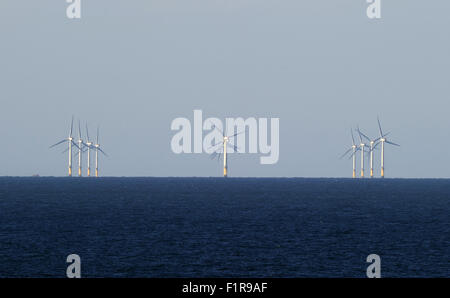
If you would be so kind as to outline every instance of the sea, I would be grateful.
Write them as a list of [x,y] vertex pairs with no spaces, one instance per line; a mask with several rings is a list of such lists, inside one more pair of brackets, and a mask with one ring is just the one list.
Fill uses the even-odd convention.
[[379,256],[381,277],[450,277],[450,180],[416,179],[328,179],[290,178],[58,178],[36,177],[25,178],[1,177],[0,182],[0,277],[48,277],[65,278],[68,265],[67,256],[75,253],[81,258],[81,277],[179,277],[186,278],[237,277],[250,278],[288,277],[365,278],[368,266],[367,256],[374,254]]

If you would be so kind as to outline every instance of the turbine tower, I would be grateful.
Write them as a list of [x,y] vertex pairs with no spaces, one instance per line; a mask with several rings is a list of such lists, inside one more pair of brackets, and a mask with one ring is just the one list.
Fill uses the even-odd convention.
[[96,157],[95,164],[95,176],[98,177],[99,177],[98,164],[99,166],[99,158],[98,153],[99,151],[106,156],[108,155],[100,148],[99,139],[99,127],[97,127],[97,136],[95,146],[94,144],[95,150],[95,159]]
[[81,130],[81,125],[79,120],[78,123],[79,121],[78,142],[78,150],[79,148],[78,157],[78,176],[81,177],[82,175],[82,154],[83,150],[82,149],[83,145],[85,145],[82,139]]
[[[214,151],[211,155],[212,159],[213,157],[214,159],[217,154],[220,161],[220,156],[223,152],[223,177],[227,178],[228,174],[228,167],[227,154],[227,150],[228,146],[229,146],[234,149],[234,151],[238,152],[238,148],[233,144],[231,143],[230,139],[242,133],[242,132],[234,134],[230,136],[225,136],[224,132],[223,132],[218,128],[214,125],[213,125],[212,129],[216,129],[221,133],[222,137],[222,141],[218,143],[217,143],[211,147],[210,148],[218,147],[216,151]],[[218,145],[222,145],[219,148]]]
[[72,145],[76,146],[74,147],[78,147],[78,146],[74,141],[72,136],[73,130],[73,115],[72,117],[71,126],[69,136],[67,139],[64,139],[57,143],[49,147],[52,148],[56,146],[65,142],[68,142],[68,150],[69,154],[68,165],[68,176],[72,176]]
[[90,165],[90,149],[93,148],[93,144],[90,140],[88,129],[88,126],[86,122],[86,134],[87,140],[86,144],[87,150],[87,176],[89,177],[91,176]]
[[381,145],[381,178],[384,178],[385,173],[384,164],[385,145],[385,143],[396,146],[401,147],[398,144],[388,141],[386,137],[389,133],[385,134],[384,135],[381,126],[381,124],[379,118],[377,118],[380,136],[379,138]]
[[223,140],[223,150],[224,154],[223,167],[223,176],[226,177],[227,177],[227,151],[228,137],[224,137]]
[[381,139],[379,138],[373,140],[368,137],[363,133],[361,131],[358,126],[358,131],[359,135],[363,137],[369,142],[370,146],[369,150],[370,156],[370,177],[373,178],[374,176],[374,155],[374,151],[378,144],[380,144],[377,142]]
[[356,153],[359,149],[357,145],[356,146],[354,136],[352,130],[350,130],[351,132],[352,140],[352,144],[351,148],[346,151],[340,158],[341,159],[347,155],[348,153],[352,152],[351,156],[348,158],[352,158],[353,160],[352,165],[353,163],[353,172],[352,177],[355,178],[356,178]]

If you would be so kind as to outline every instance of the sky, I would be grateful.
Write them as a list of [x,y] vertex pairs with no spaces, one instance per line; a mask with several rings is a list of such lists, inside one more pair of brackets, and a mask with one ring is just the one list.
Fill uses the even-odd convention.
[[[368,19],[366,0],[128,0],[81,0],[82,19],[68,19],[66,15],[67,2],[63,0],[1,0],[0,8],[0,176],[63,176],[67,174],[67,154],[61,154],[65,146],[49,149],[51,145],[68,136],[71,116],[81,120],[83,131],[87,122],[94,137],[96,125],[100,125],[100,143],[109,156],[100,159],[100,175],[108,176],[221,176],[222,166],[205,154],[174,154],[171,149],[171,140],[176,132],[170,129],[172,121],[179,116],[193,120],[193,110],[200,109],[205,117],[280,118],[280,154],[278,164],[260,165],[260,154],[234,154],[230,157],[229,176],[237,177],[351,177],[351,160],[338,158],[351,146],[350,130],[359,125],[366,135],[377,137],[377,115],[391,139],[402,147],[386,147],[386,176],[406,178],[450,178],[450,85],[449,81],[450,63],[450,2],[442,0],[427,1],[411,0],[382,1],[381,19]],[[380,151],[375,153],[375,172],[379,175]]]

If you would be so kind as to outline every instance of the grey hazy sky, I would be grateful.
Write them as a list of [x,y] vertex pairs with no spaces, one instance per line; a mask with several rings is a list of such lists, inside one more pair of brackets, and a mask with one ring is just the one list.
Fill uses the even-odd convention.
[[[0,8],[0,175],[66,175],[67,155],[60,153],[64,148],[49,150],[50,145],[67,136],[71,115],[89,122],[93,136],[96,124],[101,124],[101,142],[110,157],[102,160],[101,174],[111,176],[220,176],[222,168],[205,154],[177,155],[170,150],[171,122],[176,117],[193,118],[193,109],[202,109],[205,117],[280,117],[280,161],[274,165],[259,165],[259,155],[232,155],[229,176],[276,176],[347,177],[351,175],[351,161],[337,158],[350,146],[349,130],[358,124],[371,136],[377,135],[376,116],[380,115],[385,131],[392,131],[392,140],[402,144],[401,148],[386,148],[386,169],[388,177],[450,177],[450,83],[449,79],[450,63],[450,1],[382,0],[382,20],[369,20],[365,14],[366,0],[134,0],[82,0],[82,20],[68,20],[65,14],[67,3],[63,0],[1,0]],[[376,152],[376,171],[379,172],[379,152]]]

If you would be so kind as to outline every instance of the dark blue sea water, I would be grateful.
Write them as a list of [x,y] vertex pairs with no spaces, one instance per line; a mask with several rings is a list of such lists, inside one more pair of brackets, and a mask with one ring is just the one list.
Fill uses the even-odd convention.
[[81,256],[82,277],[365,277],[367,265],[366,258],[369,254],[381,255],[381,277],[450,277],[450,180],[390,180],[308,179],[140,178],[0,178],[0,277],[65,277],[67,265],[66,258],[72,252]]

